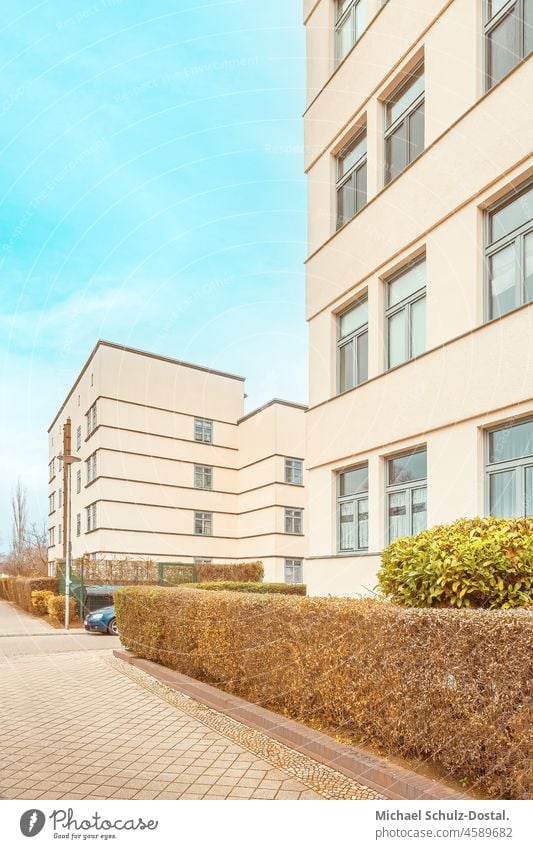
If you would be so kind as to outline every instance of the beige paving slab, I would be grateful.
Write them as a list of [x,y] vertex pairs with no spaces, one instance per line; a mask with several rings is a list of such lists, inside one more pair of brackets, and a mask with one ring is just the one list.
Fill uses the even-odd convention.
[[[10,718],[9,724],[0,723],[0,747],[5,767],[0,773],[0,793],[7,798],[134,799],[224,798],[233,793],[234,798],[250,798],[272,766],[263,760],[258,771],[256,756],[140,687],[106,662],[101,651],[62,652],[58,654],[18,655],[0,663],[0,683],[3,713]],[[306,785],[298,783],[300,792],[310,792]],[[94,733],[95,727],[105,728],[106,734]],[[253,763],[256,767],[255,774],[246,774]]]

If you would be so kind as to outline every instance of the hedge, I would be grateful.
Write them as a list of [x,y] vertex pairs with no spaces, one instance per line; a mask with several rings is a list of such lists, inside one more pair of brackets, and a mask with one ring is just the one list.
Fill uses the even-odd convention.
[[307,591],[306,585],[302,584],[272,583],[223,581],[212,581],[188,585],[192,588],[204,590],[220,590],[238,592],[261,593],[261,594],[270,593],[289,595],[305,596]]
[[530,736],[529,697],[532,675],[533,615],[528,611],[510,611],[409,609],[374,599],[298,598],[267,594],[204,592],[195,589],[129,588],[117,591],[115,601],[119,629],[124,645],[141,657],[160,663],[288,716],[362,745],[370,744],[385,755],[427,759],[471,791],[498,798],[528,798]]
[[197,564],[196,569],[197,581],[200,583],[218,581],[249,582],[261,582],[263,579],[264,571],[262,562],[258,561],[257,562],[224,564]]
[[46,590],[56,594],[58,590],[58,582],[57,578],[47,577],[39,577],[35,578],[23,577],[17,577],[15,581],[15,600],[19,606],[28,612],[34,612],[32,605],[32,592],[39,590]]
[[50,599],[54,597],[54,593],[49,590],[34,590],[32,593],[32,613],[43,616],[48,614],[48,604]]
[[[50,616],[50,620],[56,624],[65,625],[65,595],[53,595],[48,601],[48,612]],[[71,623],[77,619],[76,601],[72,596],[69,596],[69,619]]]
[[15,577],[9,576],[11,577],[4,577],[0,578],[0,598],[10,601],[15,601]]
[[415,536],[398,539],[385,550],[378,575],[379,587],[386,596],[400,604],[416,607],[444,606],[497,608],[526,607],[533,604],[533,519],[498,519],[490,518],[462,519],[448,525],[436,526]]

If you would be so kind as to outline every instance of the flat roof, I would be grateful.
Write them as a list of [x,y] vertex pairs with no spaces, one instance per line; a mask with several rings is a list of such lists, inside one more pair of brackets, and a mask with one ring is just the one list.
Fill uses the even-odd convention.
[[56,423],[75,390],[83,375],[100,347],[107,347],[141,356],[147,357],[170,363],[176,365],[201,371],[218,376],[243,382],[246,381],[244,377],[198,365],[140,349],[138,349],[104,340],[98,340],[87,360],[82,368],[64,401],[48,429],[48,434]]

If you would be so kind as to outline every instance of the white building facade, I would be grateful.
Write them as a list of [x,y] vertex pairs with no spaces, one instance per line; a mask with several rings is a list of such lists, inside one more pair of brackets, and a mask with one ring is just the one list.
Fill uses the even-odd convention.
[[393,539],[462,517],[533,515],[533,171],[531,119],[533,4],[519,0],[387,0],[304,0],[308,58],[308,104],[305,116],[305,165],[309,183],[309,254],[307,262],[307,314],[310,343],[310,406],[307,418],[308,557],[305,577],[311,594],[355,594],[372,592],[383,549]]
[[263,560],[266,580],[302,582],[306,540],[304,453],[306,407],[277,399],[244,417],[244,379],[141,351],[100,341],[96,346],[49,429],[49,568],[66,555],[67,493],[66,471],[59,458],[65,450],[81,460],[72,466],[72,557],[149,559],[158,562],[241,562]]

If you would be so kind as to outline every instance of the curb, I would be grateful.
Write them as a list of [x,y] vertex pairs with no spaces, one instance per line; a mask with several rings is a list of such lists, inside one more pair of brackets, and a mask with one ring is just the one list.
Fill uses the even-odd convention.
[[190,697],[196,701],[250,727],[267,734],[284,745],[308,756],[391,799],[404,800],[456,800],[473,798],[444,784],[421,775],[357,748],[338,743],[329,735],[313,729],[210,685],[196,680],[153,662],[141,658],[126,650],[113,650],[114,656],[149,675],[166,686]]

